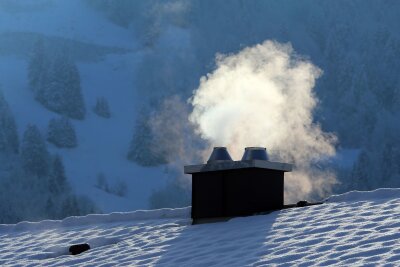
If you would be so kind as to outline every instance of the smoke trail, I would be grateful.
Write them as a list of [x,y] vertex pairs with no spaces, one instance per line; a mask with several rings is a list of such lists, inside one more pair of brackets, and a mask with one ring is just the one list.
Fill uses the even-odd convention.
[[227,146],[233,158],[239,160],[245,146],[266,146],[272,160],[282,160],[295,163],[296,168],[293,173],[286,175],[285,201],[294,201],[315,194],[322,196],[328,192],[336,180],[333,174],[316,168],[314,163],[334,155],[336,150],[333,145],[336,139],[333,135],[322,132],[319,126],[313,122],[313,113],[317,100],[313,92],[315,81],[321,74],[321,70],[308,61],[295,54],[290,44],[283,44],[273,41],[266,41],[261,44],[247,48],[234,55],[216,55],[216,68],[213,72],[201,78],[199,87],[189,101],[193,106],[193,110],[188,119],[196,125],[197,133],[212,146]]

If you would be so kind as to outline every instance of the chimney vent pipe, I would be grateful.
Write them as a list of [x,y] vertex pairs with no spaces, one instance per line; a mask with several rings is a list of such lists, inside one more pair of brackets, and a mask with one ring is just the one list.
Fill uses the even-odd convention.
[[207,163],[214,163],[222,161],[232,161],[232,159],[229,154],[226,147],[214,147],[213,151]]
[[244,154],[242,158],[242,161],[253,160],[263,160],[267,161],[268,160],[268,156],[266,150],[266,148],[262,147],[246,147],[245,150]]

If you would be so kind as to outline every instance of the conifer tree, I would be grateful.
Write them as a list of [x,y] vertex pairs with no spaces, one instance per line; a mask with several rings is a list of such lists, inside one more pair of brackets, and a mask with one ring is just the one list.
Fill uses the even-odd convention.
[[28,125],[28,126],[24,133],[21,145],[21,161],[23,169],[29,173],[38,176],[46,176],[49,171],[49,154],[47,150],[46,144],[38,128],[34,125]]
[[55,205],[53,200],[50,195],[47,200],[45,208],[47,215],[48,218],[53,219],[57,219],[57,213]]
[[58,55],[54,61],[48,82],[45,87],[43,96],[39,100],[45,107],[53,111],[71,118],[80,120],[84,119],[85,113],[86,112],[82,92],[81,93],[80,77],[78,69],[75,63],[66,55]]
[[54,155],[52,159],[51,169],[49,173],[47,182],[48,192],[49,193],[45,209],[48,216],[54,219],[60,219],[66,216],[64,211],[60,208],[64,207],[66,199],[70,198],[73,195],[69,186],[65,173],[64,164],[63,166],[62,158],[58,155]]
[[49,176],[49,182],[48,184],[50,193],[56,196],[63,194],[69,193],[70,191],[65,173],[65,169],[63,164],[62,159],[59,155],[55,155],[52,160],[52,167]]
[[168,163],[167,158],[166,151],[159,149],[158,145],[155,139],[155,137],[152,131],[150,115],[147,111],[142,111],[138,117],[136,123],[133,136],[127,156],[128,159],[139,164],[143,166],[155,166]]
[[19,143],[19,139],[16,125],[15,120],[8,104],[1,90],[0,91],[0,152],[11,153],[18,153]]
[[369,182],[370,178],[370,174],[368,171],[368,167],[370,164],[370,160],[366,151],[362,151],[359,156],[356,163],[354,165],[351,174],[351,181],[350,188],[353,190],[371,190]]
[[61,217],[74,216],[82,215],[78,204],[77,198],[73,195],[71,195],[65,199],[61,207]]
[[51,143],[60,148],[75,148],[78,144],[76,134],[72,124],[67,117],[62,117],[58,119],[51,119],[48,126],[47,141]]
[[98,97],[100,98],[97,98],[96,104],[93,109],[93,112],[99,116],[105,118],[110,118],[111,116],[110,110],[107,99],[103,97]]
[[39,41],[35,46],[29,65],[28,73],[30,86],[35,94],[35,99],[48,109],[55,112],[66,116],[70,118],[82,120],[84,118],[86,110],[81,90],[80,77],[78,69],[76,65],[68,55],[68,53],[56,55],[52,60],[47,55],[42,41]]
[[67,88],[65,88],[65,110],[63,113],[69,117],[72,118],[81,120],[84,119],[86,111],[83,97],[81,89],[81,84],[79,71],[75,63],[70,60],[66,60],[67,70],[66,77],[69,82],[68,83]]

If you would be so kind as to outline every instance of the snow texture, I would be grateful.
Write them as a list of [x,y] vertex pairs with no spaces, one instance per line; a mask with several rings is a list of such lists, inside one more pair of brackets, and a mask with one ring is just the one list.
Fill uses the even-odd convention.
[[[374,266],[379,265],[396,266],[400,265],[400,189],[380,189],[369,192],[351,192],[329,198],[325,204],[301,208],[295,208],[279,211],[264,215],[233,219],[227,222],[197,225],[190,225],[190,208],[147,211],[140,211],[129,213],[115,213],[107,215],[90,215],[82,217],[71,217],[61,221],[45,221],[37,223],[24,222],[14,225],[0,225],[0,266],[7,266],[147,266],[314,266]],[[92,249],[77,256],[68,255],[68,245],[88,242]]]

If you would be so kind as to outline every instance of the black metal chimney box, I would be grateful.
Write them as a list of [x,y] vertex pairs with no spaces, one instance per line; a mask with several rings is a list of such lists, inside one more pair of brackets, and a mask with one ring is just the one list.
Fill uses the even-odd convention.
[[192,174],[192,218],[194,224],[198,223],[239,216],[247,216],[269,211],[284,208],[284,172],[290,172],[292,169],[292,164],[273,162],[268,161],[268,157],[265,148],[251,147],[246,149],[243,157],[241,161],[232,161],[225,147],[216,147],[206,164],[185,166],[183,171],[187,174]]

